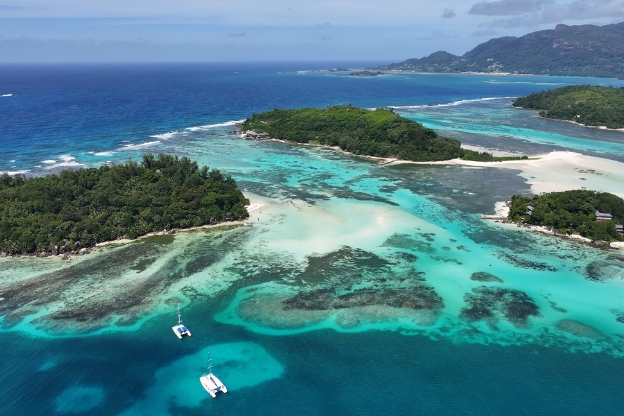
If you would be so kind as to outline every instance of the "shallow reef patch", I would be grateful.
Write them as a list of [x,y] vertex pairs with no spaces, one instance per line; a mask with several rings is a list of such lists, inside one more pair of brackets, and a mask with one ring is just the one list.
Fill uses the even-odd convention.
[[528,327],[530,316],[539,316],[539,309],[532,299],[526,293],[516,290],[496,288],[482,286],[474,289],[463,297],[468,307],[463,308],[460,313],[460,318],[468,322],[484,321],[494,327],[501,317],[507,320],[515,326],[521,328]]
[[490,282],[503,283],[503,280],[496,276],[490,273],[486,272],[476,272],[471,274],[470,279],[474,281],[485,282]]

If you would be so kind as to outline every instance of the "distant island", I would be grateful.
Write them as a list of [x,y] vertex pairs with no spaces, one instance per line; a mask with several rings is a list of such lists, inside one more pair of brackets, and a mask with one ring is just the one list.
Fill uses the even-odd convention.
[[511,104],[515,107],[538,110],[541,116],[552,119],[576,122],[588,126],[602,126],[612,129],[624,128],[624,88],[619,88],[584,85],[586,86],[569,86],[530,94],[530,95],[518,98]]
[[377,76],[384,75],[384,73],[380,71],[371,71],[365,70],[363,71],[358,71],[352,72],[348,75],[350,76],[363,77],[372,77]]
[[491,153],[474,151],[461,148],[461,143],[455,139],[444,137],[414,121],[400,116],[390,109],[381,108],[371,111],[349,105],[345,106],[330,106],[325,109],[306,108],[300,109],[278,109],[254,115],[243,122],[241,128],[248,138],[263,139],[269,138],[304,144],[313,144],[337,147],[344,151],[357,155],[396,159],[410,161],[439,161],[460,158],[478,161],[496,161],[522,159],[527,157],[493,157]]
[[338,68],[324,69],[313,69],[312,72],[322,72],[320,73],[327,72],[348,72],[349,70],[349,69],[337,67]]
[[529,197],[518,195],[513,195],[508,217],[511,221],[524,224],[549,227],[563,234],[579,234],[594,241],[624,241],[622,224],[624,224],[624,200],[613,194],[584,190],[570,190],[570,191],[546,193]]
[[465,72],[553,75],[565,76],[624,77],[624,22],[602,26],[588,25],[571,26],[560,24],[553,30],[545,30],[533,32],[521,37],[505,37],[495,38],[479,45],[461,56],[454,55],[444,51],[439,51],[420,59],[413,58],[402,62],[379,66],[375,70],[386,70],[447,73],[460,73]]
[[249,216],[245,207],[249,202],[237,187],[233,179],[217,170],[199,166],[187,158],[161,154],[157,156],[145,154],[140,163],[129,161],[124,164],[76,170],[66,170],[57,174],[29,178],[0,174],[0,252],[9,255],[34,253],[59,254],[92,246],[96,243],[114,240],[125,237],[132,239],[153,232],[176,228],[187,228],[246,218]]

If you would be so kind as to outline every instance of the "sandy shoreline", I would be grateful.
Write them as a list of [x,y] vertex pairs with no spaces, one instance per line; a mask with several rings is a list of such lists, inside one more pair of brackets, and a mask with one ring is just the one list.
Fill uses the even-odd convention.
[[[248,220],[240,220],[238,221],[229,221],[216,224],[185,228],[178,228],[153,232],[140,236],[135,239],[120,239],[98,243],[92,248],[94,249],[105,246],[117,244],[127,244],[144,238],[161,235],[166,235],[198,230],[224,227],[234,225],[243,225]],[[267,205],[262,203],[251,203],[245,207],[248,213],[267,207]]]
[[[527,159],[502,161],[498,162],[483,162],[454,159],[442,161],[420,162],[402,160],[372,156],[358,155],[345,151],[336,146],[330,146],[306,143],[295,143],[284,140],[268,138],[250,140],[274,141],[291,145],[298,145],[316,147],[336,150],[350,156],[376,161],[380,165],[390,166],[398,164],[443,165],[457,165],[471,167],[515,169],[521,171],[519,175],[526,179],[531,186],[533,193],[538,194],[544,192],[555,192],[578,189],[585,189],[612,193],[624,199],[624,163],[568,151],[554,151],[546,154],[531,156]],[[491,153],[495,156],[518,156],[518,154],[489,149],[477,146],[462,145],[465,149]],[[243,132],[240,137],[248,140]]]
[[528,159],[497,162],[480,162],[455,159],[447,161],[431,162],[394,161],[389,165],[398,164],[457,165],[475,167],[513,169],[521,171],[520,176],[524,177],[531,186],[533,193],[538,194],[544,192],[554,192],[578,189],[585,189],[612,193],[624,199],[624,163],[567,151],[556,151],[547,154],[541,155]]

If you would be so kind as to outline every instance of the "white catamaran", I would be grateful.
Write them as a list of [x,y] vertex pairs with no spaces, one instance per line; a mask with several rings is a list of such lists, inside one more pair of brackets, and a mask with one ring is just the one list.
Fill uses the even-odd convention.
[[216,393],[218,392],[227,393],[227,389],[225,385],[212,373],[211,356],[209,352],[208,365],[208,372],[200,377],[200,381],[205,390],[214,398],[216,398]]
[[182,336],[185,335],[191,336],[191,332],[182,324],[179,305],[178,303],[178,323],[177,325],[172,327],[172,329],[176,336],[180,339],[182,339]]

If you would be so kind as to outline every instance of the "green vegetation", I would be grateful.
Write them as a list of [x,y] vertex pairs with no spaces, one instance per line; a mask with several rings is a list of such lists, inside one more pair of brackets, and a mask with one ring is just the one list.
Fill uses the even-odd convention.
[[[548,193],[531,197],[524,197],[520,195],[513,196],[509,215],[509,219],[515,222],[551,227],[562,233],[576,233],[596,241],[604,241],[623,240],[622,236],[616,231],[615,224],[622,224],[624,220],[624,200],[612,194],[585,190],[573,190],[569,191]],[[596,220],[595,210],[612,215],[612,220]]]
[[583,86],[570,86],[534,93],[514,100],[513,106],[539,110],[540,115],[551,119],[573,121],[588,126],[605,126],[609,128],[624,128],[624,87],[620,88],[593,86],[587,85]]
[[624,22],[602,26],[587,25],[571,26],[560,24],[553,29],[533,32],[521,37],[506,36],[489,40],[460,56],[441,51],[419,59],[413,58],[399,63],[395,63],[375,68],[381,70],[405,70],[423,72],[501,72],[519,74],[536,74],[570,76],[619,77],[624,76]]
[[384,75],[384,73],[380,71],[372,72],[374,71],[363,70],[365,71],[360,71],[352,72],[348,75],[350,76],[365,77],[371,77]]
[[249,202],[237,188],[234,180],[215,169],[209,171],[207,167],[200,168],[186,157],[180,158],[164,154],[155,155],[145,154],[141,163],[129,162],[124,164],[77,170],[65,170],[56,175],[28,178],[19,175],[12,177],[5,174],[0,176],[0,251],[10,254],[17,254],[48,251],[55,246],[66,246],[70,251],[78,240],[82,246],[90,246],[97,242],[114,240],[123,236],[134,238],[152,232],[172,228],[186,228],[249,217],[245,207]]
[[378,109],[371,111],[349,106],[334,106],[323,109],[310,108],[283,110],[278,109],[254,115],[242,124],[242,130],[268,134],[271,138],[300,143],[307,143],[334,146],[354,154],[381,157],[391,157],[403,160],[418,161],[437,161],[461,158],[469,160],[493,161],[501,158],[493,158],[491,154],[462,149],[459,140],[440,136],[434,131],[416,122],[400,116],[387,109]]

